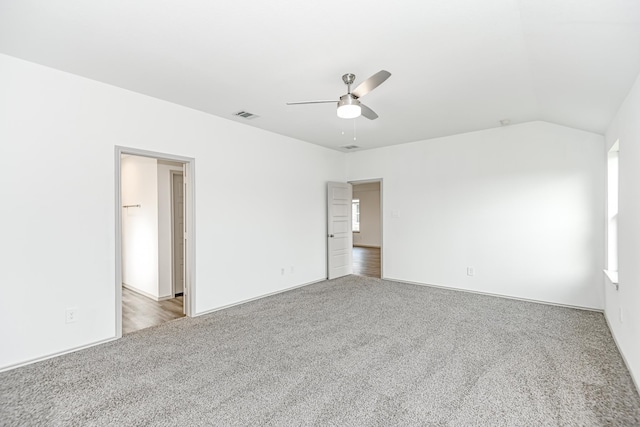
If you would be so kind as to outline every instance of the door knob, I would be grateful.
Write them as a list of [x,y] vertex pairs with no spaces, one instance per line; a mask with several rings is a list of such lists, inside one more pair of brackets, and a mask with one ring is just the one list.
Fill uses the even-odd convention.
[[329,237],[332,238],[335,236],[332,234],[330,234]]

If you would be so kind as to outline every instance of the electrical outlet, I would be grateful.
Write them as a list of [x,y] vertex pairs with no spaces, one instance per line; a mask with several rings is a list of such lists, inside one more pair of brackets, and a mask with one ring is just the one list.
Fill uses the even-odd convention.
[[619,309],[619,315],[620,323],[623,323],[623,309],[621,306]]
[[470,276],[474,276],[475,272],[474,267],[467,267],[467,275]]
[[294,266],[291,266],[290,269],[290,273],[293,274],[294,272]]
[[78,309],[76,308],[67,308],[65,314],[66,323],[73,323],[77,321],[78,317]]
[[283,266],[281,269],[281,275],[284,275],[285,273],[285,269]]

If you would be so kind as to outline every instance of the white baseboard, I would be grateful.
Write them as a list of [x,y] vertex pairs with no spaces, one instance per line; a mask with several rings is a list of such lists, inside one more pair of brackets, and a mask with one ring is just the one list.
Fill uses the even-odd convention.
[[170,299],[173,297],[169,295],[170,296],[159,297],[141,290],[125,283],[123,281],[122,286],[125,288],[133,292],[134,292],[151,299],[155,301],[161,301],[165,300]]
[[[102,344],[119,339],[119,337],[112,337],[81,346],[75,347],[58,352],[48,354],[44,356],[13,364],[2,367],[0,367],[0,372],[7,371],[56,357]],[[192,317],[196,317],[228,308],[263,298],[293,290],[299,288],[307,286],[327,280],[326,278],[325,278],[291,287],[252,298],[210,310],[194,314]],[[159,300],[156,297],[142,292],[123,283],[123,286],[130,290],[155,300]],[[161,299],[167,299],[166,297]]]
[[66,354],[78,351],[99,345],[119,339],[116,337],[112,337],[106,339],[97,341],[92,343],[81,346],[75,347],[58,352],[47,354],[47,355],[35,358],[22,362],[10,365],[0,368],[0,372],[4,372],[39,362],[56,357]]
[[502,298],[548,305],[581,310],[598,312],[602,313],[610,333],[628,371],[637,392],[640,394],[640,386],[634,377],[633,372],[627,359],[622,351],[605,310],[597,309],[589,307],[577,306],[556,303],[544,301],[521,298],[489,293],[469,290],[449,287],[445,286],[428,284],[395,279],[385,277],[381,279],[400,283],[404,283],[421,286],[465,292]]
[[591,307],[579,306],[558,303],[546,301],[517,297],[505,295],[459,288],[441,285],[437,285],[404,280],[385,277],[381,279],[401,283],[405,283],[414,285],[430,287],[455,291],[464,292],[475,294],[495,297],[520,301],[567,308],[604,313],[604,310]]
[[615,334],[613,328],[611,327],[611,323],[605,310],[604,316],[607,326],[609,329],[619,353],[621,356],[629,373],[637,392],[640,394],[640,384],[636,380],[631,369],[631,367],[625,355],[622,351]]
[[289,291],[307,286],[328,280],[324,278],[299,285],[297,285],[287,288],[262,295],[234,303],[208,310],[194,314],[192,317],[195,317],[211,313],[229,308],[239,305],[257,300]]

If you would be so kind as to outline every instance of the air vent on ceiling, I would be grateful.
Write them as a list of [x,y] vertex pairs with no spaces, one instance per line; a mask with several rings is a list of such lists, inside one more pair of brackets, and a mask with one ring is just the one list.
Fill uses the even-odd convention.
[[355,149],[360,148],[359,146],[355,145],[347,145],[340,147],[347,150],[351,150]]
[[240,111],[235,113],[234,112],[234,116],[241,117],[249,120],[257,118],[258,116],[252,113],[245,111]]

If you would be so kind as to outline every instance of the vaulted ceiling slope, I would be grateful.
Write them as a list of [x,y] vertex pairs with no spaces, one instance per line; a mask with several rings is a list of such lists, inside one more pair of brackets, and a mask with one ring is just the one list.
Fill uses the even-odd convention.
[[[332,148],[355,144],[365,149],[496,127],[503,118],[515,123],[541,120],[603,134],[640,70],[640,0],[450,0],[352,1],[246,0],[240,2],[199,0],[108,0],[0,0],[0,52],[309,142]],[[287,106],[285,102],[315,99],[336,99],[347,91],[340,77],[345,73],[356,73],[356,84],[382,69],[390,70],[392,77],[362,100],[381,116],[373,122],[362,117],[353,120],[337,119],[334,104]],[[260,116],[249,121],[232,115],[241,109]]]

